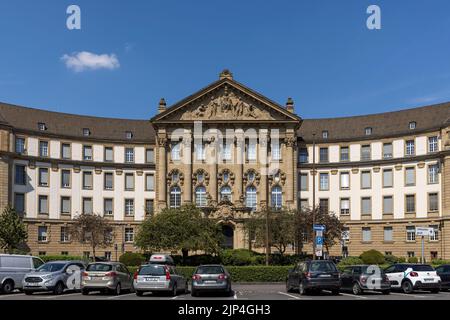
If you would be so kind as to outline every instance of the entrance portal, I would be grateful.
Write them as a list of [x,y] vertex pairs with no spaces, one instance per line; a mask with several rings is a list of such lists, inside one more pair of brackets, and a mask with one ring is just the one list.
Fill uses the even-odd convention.
[[231,226],[227,225],[222,225],[222,233],[224,238],[222,244],[222,248],[229,249],[233,249],[234,247],[234,230]]

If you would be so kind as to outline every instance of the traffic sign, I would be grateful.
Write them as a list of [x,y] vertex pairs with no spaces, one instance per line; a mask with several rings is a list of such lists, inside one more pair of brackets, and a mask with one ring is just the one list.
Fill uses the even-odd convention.
[[323,231],[316,231],[316,237],[323,237]]
[[313,230],[316,231],[325,231],[325,225],[314,224],[313,226]]
[[317,238],[316,236],[316,245],[323,245],[323,237],[318,236]]
[[416,227],[416,235],[421,236],[433,236],[434,234],[434,228],[422,227]]
[[315,255],[319,257],[321,257],[323,254],[322,248],[318,249],[317,247],[316,250]]

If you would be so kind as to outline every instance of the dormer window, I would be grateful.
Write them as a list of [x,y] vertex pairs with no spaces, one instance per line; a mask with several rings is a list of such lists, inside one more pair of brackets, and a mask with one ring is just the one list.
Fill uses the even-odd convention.
[[327,130],[323,130],[325,131],[322,131],[322,138],[324,139],[328,139],[329,134]]
[[370,127],[366,127],[365,130],[365,135],[370,136],[368,135],[372,135],[372,128]]
[[47,128],[45,124],[46,123],[39,122],[38,125],[38,129],[41,131],[45,131]]
[[133,135],[131,131],[126,131],[125,136],[126,134],[126,139],[130,139],[128,140],[132,139]]
[[416,122],[415,121],[411,121],[410,123],[409,121],[409,129],[412,130],[416,129]]
[[90,136],[90,130],[87,128],[83,128],[83,136]]

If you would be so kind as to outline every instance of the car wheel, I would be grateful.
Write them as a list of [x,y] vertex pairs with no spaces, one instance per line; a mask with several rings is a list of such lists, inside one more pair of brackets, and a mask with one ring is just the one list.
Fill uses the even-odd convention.
[[390,294],[390,290],[383,290],[382,293],[384,295],[389,295]]
[[288,293],[292,291],[292,289],[289,283],[289,281],[286,281],[286,290]]
[[114,290],[113,294],[119,296],[121,293],[121,285],[119,282],[116,286],[116,288]]
[[304,286],[302,282],[299,283],[299,287],[298,291],[300,295],[305,295],[306,293],[306,288],[305,290]]
[[191,296],[195,297],[199,295],[198,294],[196,290],[192,289],[191,290]]
[[362,290],[360,286],[356,281],[353,285],[352,290],[353,294],[356,295],[360,295],[362,292]]
[[413,286],[411,282],[407,280],[402,283],[402,289],[405,294],[409,294],[413,292]]
[[139,297],[143,296],[143,292],[138,290],[135,291],[136,296],[140,296]]
[[28,290],[24,290],[25,295],[31,295],[34,293],[32,291]]
[[340,289],[335,289],[331,290],[332,295],[339,295],[340,293]]
[[59,295],[63,294],[64,290],[64,286],[62,282],[58,282],[53,290],[53,294],[58,295]]
[[429,291],[432,293],[438,293],[441,291],[438,289],[433,289]]
[[9,280],[7,280],[3,285],[1,289],[1,293],[2,292],[6,294],[9,294],[13,292],[14,290],[14,285],[13,281]]
[[89,295],[89,290],[85,289],[82,289],[81,291],[82,295]]
[[176,284],[174,284],[173,287],[171,294],[171,295],[175,297],[176,295],[177,297],[177,291],[178,293]]

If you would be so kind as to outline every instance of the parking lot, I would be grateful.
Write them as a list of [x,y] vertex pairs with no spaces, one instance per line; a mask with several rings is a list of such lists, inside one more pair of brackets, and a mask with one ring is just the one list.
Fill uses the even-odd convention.
[[180,294],[174,297],[162,294],[154,295],[150,293],[146,294],[142,297],[138,297],[133,293],[125,293],[119,296],[107,295],[93,292],[84,297],[81,293],[67,291],[62,295],[54,295],[50,293],[38,293],[28,296],[21,292],[17,292],[7,295],[0,295],[0,301],[15,300],[116,300],[213,300],[356,300],[354,301],[363,300],[450,300],[450,292],[442,292],[434,294],[424,291],[416,291],[412,294],[406,294],[399,292],[393,292],[389,295],[384,295],[374,292],[366,292],[362,295],[356,296],[350,293],[343,292],[337,296],[333,296],[331,292],[323,291],[321,294],[300,296],[298,293],[287,293],[283,283],[277,283],[273,284],[233,284],[233,294],[229,296],[214,294],[203,295],[199,297],[193,297],[189,294]]

